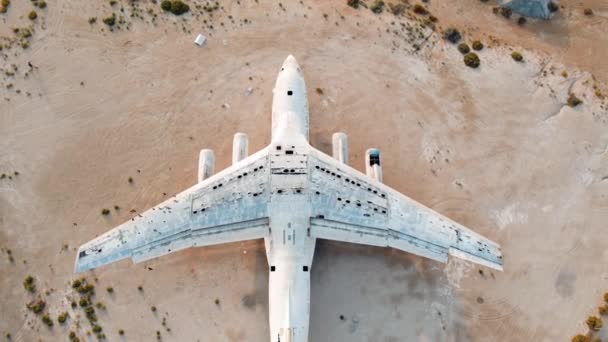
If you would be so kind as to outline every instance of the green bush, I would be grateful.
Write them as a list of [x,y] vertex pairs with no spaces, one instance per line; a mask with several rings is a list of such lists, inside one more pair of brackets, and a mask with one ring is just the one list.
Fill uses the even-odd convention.
[[360,1],[361,0],[347,0],[347,5],[353,8],[357,9],[359,7]]
[[[103,215],[107,215],[110,214],[110,210],[106,208],[103,208],[101,211],[102,216]],[[106,22],[107,17],[105,20],[104,18],[104,23],[105,23],[111,26],[114,25],[113,23],[111,24],[106,23]]]
[[522,54],[516,51],[515,51],[511,53],[511,57],[516,61],[519,62],[523,61],[523,57]]
[[443,38],[454,44],[458,43],[462,37],[460,33],[457,29],[453,28],[447,28],[443,33]]
[[603,296],[604,301],[607,303],[608,303],[608,292],[606,292]]
[[35,20],[37,18],[37,14],[35,10],[34,12],[33,10],[29,12],[28,17],[31,20]]
[[402,3],[388,3],[388,6],[391,13],[397,16],[398,16],[404,13],[406,9],[406,5]]
[[584,335],[580,334],[579,334],[575,336],[574,336],[571,341],[574,342],[590,342],[591,340],[590,338]]
[[484,47],[483,43],[478,40],[474,41],[473,40],[472,47],[473,49],[477,51],[479,51],[483,49]]
[[42,317],[42,321],[48,326],[51,327],[53,326],[53,322],[51,318],[47,315],[43,315]]
[[66,312],[64,312],[60,314],[57,319],[58,323],[62,324],[65,323],[66,320],[68,316],[68,313]]
[[23,285],[25,289],[29,292],[34,293],[36,290],[35,279],[30,275],[28,275],[23,282]]
[[41,299],[37,299],[27,304],[26,306],[28,309],[36,314],[42,312],[46,305],[46,303]]
[[383,0],[375,0],[373,4],[371,5],[370,10],[374,13],[378,14],[382,12],[385,4]]
[[606,305],[599,306],[598,309],[600,315],[608,315],[608,304],[604,304]]
[[477,68],[480,64],[480,60],[478,56],[478,55],[473,52],[471,52],[464,55],[464,64],[472,68]]
[[102,327],[96,324],[95,323],[92,327],[92,331],[95,333],[98,333],[102,331]]
[[[113,15],[107,17],[103,19],[103,21],[106,25],[110,26],[110,27],[115,25],[116,21],[116,17],[115,14],[111,14]],[[108,212],[104,214],[102,209],[102,214],[106,215],[109,213],[109,209]],[[106,210],[108,209],[103,209]]]
[[188,5],[182,1],[180,0],[173,0],[171,1],[167,0],[163,0],[161,3],[161,8],[165,11],[169,11],[174,14],[176,15],[180,15],[185,13],[189,11],[190,9]]
[[586,321],[586,323],[589,328],[590,329],[596,331],[600,330],[602,326],[602,321],[599,317],[595,316],[589,316]]
[[462,43],[458,45],[458,49],[462,54],[466,54],[470,52],[470,50],[469,46],[465,43]]
[[88,307],[90,304],[89,300],[86,298],[81,298],[79,301],[79,305],[82,307]]
[[500,7],[500,13],[503,17],[507,18],[507,19],[511,17],[512,13],[512,10],[510,8],[506,7]]
[[559,8],[555,2],[551,1],[547,4],[547,6],[550,11],[551,12],[555,12],[559,10]]
[[590,8],[585,8],[584,11],[584,15],[588,16],[592,16],[594,13],[592,9]]
[[428,14],[428,10],[423,6],[419,4],[415,4],[413,9],[414,13],[421,15],[425,15]]
[[570,94],[568,97],[568,106],[573,107],[575,107],[582,103],[583,103],[583,101],[577,97],[574,93],[570,93]]

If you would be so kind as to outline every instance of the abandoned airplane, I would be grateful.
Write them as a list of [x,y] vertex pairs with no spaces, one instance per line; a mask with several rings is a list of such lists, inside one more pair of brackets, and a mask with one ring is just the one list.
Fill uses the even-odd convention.
[[269,318],[271,342],[296,342],[309,340],[310,274],[316,239],[327,239],[367,245],[390,247],[446,263],[451,255],[502,271],[502,254],[497,244],[418,203],[383,184],[380,152],[376,149],[367,149],[364,174],[348,166],[347,135],[337,132],[333,137],[333,158],[309,145],[309,115],[306,89],[302,70],[291,54],[283,63],[275,84],[272,106],[272,138],[269,146],[248,157],[248,136],[238,132],[234,137],[232,166],[214,175],[214,153],[210,150],[201,150],[197,184],[80,247],[75,263],[75,272],[81,272],[128,257],[139,262],[191,247],[198,247],[254,239],[264,239],[269,269]]

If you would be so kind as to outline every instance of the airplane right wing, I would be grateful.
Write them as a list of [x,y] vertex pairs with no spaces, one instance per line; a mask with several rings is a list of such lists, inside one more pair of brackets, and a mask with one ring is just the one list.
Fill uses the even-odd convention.
[[80,272],[128,257],[132,258],[134,262],[140,262],[186,248],[204,246],[266,237],[269,230],[269,223],[267,206],[270,190],[270,174],[267,148],[259,152],[152,208],[81,246],[76,259],[75,271]]
[[463,226],[384,185],[316,150],[312,150],[310,157],[310,176],[312,188],[312,213],[310,235],[318,238],[370,245],[391,247],[446,263],[450,254],[498,270],[502,270],[502,256],[499,245]]

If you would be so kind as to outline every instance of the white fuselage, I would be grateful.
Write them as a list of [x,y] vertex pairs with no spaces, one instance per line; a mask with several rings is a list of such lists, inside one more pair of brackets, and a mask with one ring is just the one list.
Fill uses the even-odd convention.
[[271,232],[265,243],[269,265],[269,321],[271,342],[308,342],[310,306],[310,273],[316,240],[309,235],[311,208],[306,196],[308,180],[306,155],[309,151],[309,118],[307,97],[305,84],[301,70],[295,59],[290,55],[285,61],[278,76],[273,92],[272,115],[272,137],[270,157],[272,194],[269,207],[270,226]]

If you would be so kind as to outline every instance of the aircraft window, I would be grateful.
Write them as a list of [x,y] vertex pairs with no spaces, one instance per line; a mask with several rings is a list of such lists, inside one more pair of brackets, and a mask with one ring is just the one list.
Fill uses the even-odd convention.
[[288,97],[289,96],[293,95],[293,91],[289,90],[287,92]]
[[287,150],[284,152],[288,155],[293,155],[294,153],[294,151],[292,150]]
[[280,194],[284,191],[280,189],[276,191],[278,192],[276,193]]
[[308,266],[304,265],[306,266],[303,266],[303,270],[304,272],[308,272]]
[[281,150],[281,146],[279,144],[277,147],[276,145],[276,150]]
[[276,271],[276,267],[275,266],[271,266],[270,271],[271,269],[271,273],[272,272]]

